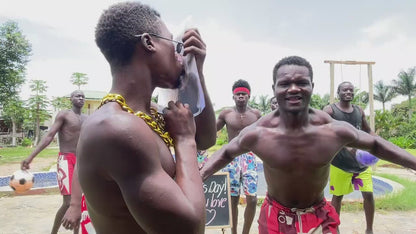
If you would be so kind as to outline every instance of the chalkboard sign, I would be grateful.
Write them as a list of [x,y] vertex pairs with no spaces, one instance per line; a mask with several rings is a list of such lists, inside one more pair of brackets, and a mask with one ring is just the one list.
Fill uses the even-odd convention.
[[232,226],[231,213],[231,203],[229,183],[229,174],[225,172],[220,172],[222,173],[217,173],[209,177],[204,181],[203,188],[205,195],[206,203],[206,228],[226,228]]

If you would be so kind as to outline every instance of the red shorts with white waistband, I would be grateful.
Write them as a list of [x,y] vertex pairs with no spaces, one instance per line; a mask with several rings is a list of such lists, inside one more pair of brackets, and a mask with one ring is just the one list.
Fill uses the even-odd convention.
[[337,228],[340,223],[339,217],[333,206],[324,199],[318,204],[312,207],[303,209],[285,207],[274,200],[267,196],[261,208],[259,219],[258,221],[259,225],[259,234],[285,234],[308,233],[322,233],[326,234],[331,233],[337,234]]

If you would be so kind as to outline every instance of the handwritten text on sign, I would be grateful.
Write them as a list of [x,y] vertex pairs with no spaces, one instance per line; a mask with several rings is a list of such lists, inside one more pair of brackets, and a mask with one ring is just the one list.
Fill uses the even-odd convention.
[[213,226],[217,227],[219,226],[223,227],[230,226],[230,207],[229,182],[228,173],[220,173],[211,176],[205,181],[203,185],[203,189],[205,194],[206,202],[206,226]]

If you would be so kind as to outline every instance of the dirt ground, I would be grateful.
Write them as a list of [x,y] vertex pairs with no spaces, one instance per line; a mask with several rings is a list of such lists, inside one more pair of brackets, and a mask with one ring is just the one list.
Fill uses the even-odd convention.
[[[29,193],[32,195],[8,196],[0,197],[0,234],[38,234],[49,233],[57,210],[61,206],[62,198],[56,190],[48,191],[41,191]],[[374,229],[374,233],[416,233],[416,211],[404,212],[393,212],[377,211],[375,215]],[[340,217],[341,223],[340,229],[341,233],[364,233],[365,229],[365,221],[364,212],[343,212]],[[376,172],[391,173],[411,179],[416,179],[414,172],[404,169],[390,168],[378,168]],[[53,159],[46,159],[40,158],[33,162],[31,171],[35,172],[48,167],[54,166],[55,162]],[[20,167],[18,163],[5,166],[0,166],[0,176],[9,175]],[[238,232],[241,233],[243,220],[244,208],[241,204],[239,211]],[[257,233],[257,221],[260,208],[258,208],[250,233],[254,234]],[[206,234],[223,233],[220,229],[207,229]],[[61,228],[59,233],[64,234],[73,233]],[[229,227],[224,233],[231,233]]]
[[[57,157],[50,157],[46,158],[35,158],[31,164],[30,165],[30,171],[33,172],[38,172],[46,169],[47,168],[56,167],[57,159]],[[20,169],[20,163],[9,163],[11,164],[0,165],[0,176],[8,176],[12,174],[16,171]]]

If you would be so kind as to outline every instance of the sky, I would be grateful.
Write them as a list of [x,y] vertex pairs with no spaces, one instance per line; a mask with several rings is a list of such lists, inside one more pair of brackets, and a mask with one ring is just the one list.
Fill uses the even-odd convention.
[[[329,93],[329,65],[324,60],[340,60],[373,61],[372,71],[374,83],[381,79],[388,85],[395,79],[400,71],[416,66],[416,31],[413,26],[416,21],[416,1],[410,0],[384,1],[370,0],[330,1],[226,0],[197,1],[193,0],[144,0],[143,2],[155,8],[161,15],[162,19],[174,35],[179,35],[186,27],[197,27],[208,48],[204,66],[204,74],[208,90],[215,109],[233,105],[231,86],[238,79],[247,80],[251,86],[252,97],[263,95],[272,96],[272,71],[275,64],[284,57],[294,55],[302,56],[311,63],[314,71],[314,93],[322,95]],[[80,88],[86,90],[110,91],[111,85],[111,76],[109,66],[94,41],[95,26],[101,13],[116,1],[105,0],[71,1],[47,0],[31,1],[11,0],[0,0],[0,25],[9,20],[16,21],[23,33],[32,45],[32,54],[26,70],[26,82],[22,89],[22,98],[27,99],[30,93],[29,80],[39,79],[47,81],[49,98],[67,95],[77,88],[70,81],[71,74],[75,72],[86,73],[89,79],[88,84]],[[352,81],[357,88],[368,91],[367,65],[335,65],[335,84],[345,81]],[[375,109],[381,109],[381,104],[376,102]],[[396,98],[393,103],[403,100],[403,98]]]

